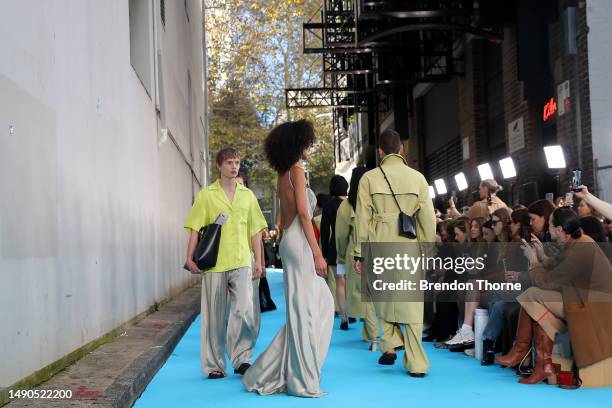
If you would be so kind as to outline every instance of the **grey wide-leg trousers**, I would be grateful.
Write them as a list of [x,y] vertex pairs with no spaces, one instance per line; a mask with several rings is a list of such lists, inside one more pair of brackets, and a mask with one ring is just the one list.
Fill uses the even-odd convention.
[[259,331],[259,304],[254,304],[254,293],[257,281],[252,281],[252,271],[250,267],[245,267],[223,272],[202,273],[201,315],[201,368],[206,373],[219,371],[226,375],[225,356],[226,350],[233,368],[238,368],[241,364],[250,362],[254,345]]

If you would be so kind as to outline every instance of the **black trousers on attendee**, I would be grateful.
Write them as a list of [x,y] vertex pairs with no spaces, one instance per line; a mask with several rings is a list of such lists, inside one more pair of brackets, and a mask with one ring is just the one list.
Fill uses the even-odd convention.
[[[431,331],[434,334],[437,341],[443,341],[448,340],[449,337],[455,334],[458,328],[458,316],[459,312],[457,302],[455,301],[442,301],[440,300],[436,302],[436,312]],[[443,298],[451,299],[455,296],[451,293],[443,293],[438,294],[438,299]]]
[[266,277],[262,277],[259,281],[259,292],[260,308],[261,312],[271,311],[276,309],[276,306],[272,300],[268,283]]
[[[431,326],[430,333],[434,335],[436,341],[445,341],[455,334],[458,328],[459,314],[459,308],[457,303],[458,295],[455,291],[440,291],[435,298],[435,315]],[[444,273],[444,282],[449,283],[455,280],[462,281],[466,278],[449,270]]]

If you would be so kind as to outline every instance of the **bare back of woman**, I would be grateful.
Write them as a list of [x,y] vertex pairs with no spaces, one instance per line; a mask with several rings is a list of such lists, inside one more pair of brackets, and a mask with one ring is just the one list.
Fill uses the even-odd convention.
[[313,192],[307,188],[303,169],[294,164],[289,170],[278,176],[277,185],[280,202],[282,237],[279,250],[283,265],[283,278],[285,286],[286,323],[278,332],[268,347],[245,373],[242,381],[248,391],[255,391],[263,395],[281,392],[303,397],[320,397],[326,394],[320,389],[320,374],[330,344],[334,315],[334,302],[325,280],[326,264],[315,238],[311,221],[316,199]]
[[314,128],[311,122],[302,120],[295,122],[286,122],[274,128],[263,143],[266,157],[278,175],[276,186],[280,202],[279,212],[282,235],[279,248],[283,266],[283,279],[285,287],[286,323],[278,332],[268,347],[245,373],[242,381],[248,391],[254,391],[264,395],[282,392],[301,397],[319,397],[325,395],[320,386],[321,370],[327,354],[331,338],[334,314],[334,302],[325,280],[326,264],[314,234],[312,219],[316,201],[315,193],[307,188],[304,169],[299,166],[300,161],[307,158],[308,151],[315,141]]
[[[303,168],[296,164],[283,174],[277,178],[277,191],[280,202],[280,228],[284,230],[289,227],[298,215],[298,208],[297,204],[294,179],[296,177],[303,177],[303,173],[300,173],[298,170]],[[294,171],[294,175],[290,174]]]

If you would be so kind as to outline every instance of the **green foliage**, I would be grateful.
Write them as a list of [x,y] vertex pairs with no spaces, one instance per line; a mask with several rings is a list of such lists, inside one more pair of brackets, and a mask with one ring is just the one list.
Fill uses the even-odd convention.
[[[267,130],[261,126],[257,112],[251,100],[241,88],[237,86],[223,90],[218,101],[212,101],[211,108],[211,117],[209,121],[209,144],[212,157],[222,148],[231,146],[237,149],[241,156],[241,166],[247,169],[251,187],[256,187],[268,191],[268,196],[273,187],[274,173],[265,160],[262,146]],[[218,177],[218,172],[215,165],[213,172],[214,177]]]
[[[321,62],[312,59],[319,57],[302,54],[302,25],[305,18],[318,15],[321,0],[205,0],[206,14],[205,26],[207,34],[208,80],[210,114],[209,127],[209,141],[211,157],[222,147],[231,146],[240,150],[242,164],[248,168],[250,188],[259,193],[262,210],[271,209],[276,176],[265,160],[262,145],[264,138],[271,127],[284,121],[307,118],[314,122],[317,135],[317,143],[306,165],[310,173],[311,187],[318,192],[326,192],[334,169],[333,146],[333,129],[328,109],[290,111],[285,108],[285,87],[321,86]],[[217,168],[212,168],[213,175],[217,177]]]

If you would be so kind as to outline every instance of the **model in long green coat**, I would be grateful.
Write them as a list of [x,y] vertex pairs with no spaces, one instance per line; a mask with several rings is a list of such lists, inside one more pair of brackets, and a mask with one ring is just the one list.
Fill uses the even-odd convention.
[[[380,145],[388,149],[379,148],[378,152],[382,159],[380,166],[386,175],[402,211],[409,215],[416,214],[417,224],[417,238],[413,240],[399,235],[398,220],[399,210],[383,174],[380,168],[373,169],[364,174],[359,184],[356,214],[357,244],[354,253],[357,260],[361,256],[361,243],[435,243],[435,218],[433,204],[429,194],[429,185],[422,174],[408,166],[403,156],[404,147],[399,141],[399,135],[395,132],[391,135],[381,134]],[[380,301],[374,300],[375,308],[383,329],[383,340],[381,348],[384,354],[378,362],[382,364],[393,364],[396,358],[395,351],[401,347],[405,347],[404,365],[412,376],[423,376],[429,369],[429,363],[422,345],[423,302]],[[398,283],[401,279],[413,279],[406,270],[392,270],[387,279]],[[408,245],[409,256],[419,257],[422,252],[418,245]],[[356,266],[359,272],[362,264],[358,261]],[[371,283],[370,274],[368,274],[369,287]]]
[[346,299],[348,307],[349,316],[351,317],[364,319],[364,324],[362,332],[362,337],[367,341],[371,341],[371,349],[377,341],[380,332],[373,303],[369,300],[363,298],[361,287],[361,276],[355,272],[353,265],[354,249],[356,242],[355,217],[355,212],[349,200],[344,200],[338,209],[336,217],[335,232],[337,256],[337,263],[344,265],[346,273]]

